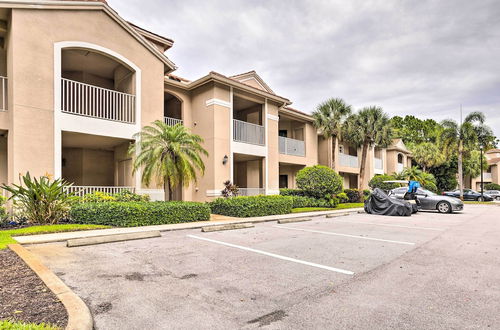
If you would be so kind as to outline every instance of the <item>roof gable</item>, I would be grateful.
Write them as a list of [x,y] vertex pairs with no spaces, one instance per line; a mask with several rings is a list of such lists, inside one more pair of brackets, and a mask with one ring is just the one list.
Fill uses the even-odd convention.
[[276,94],[274,92],[254,70],[248,72],[232,76],[230,78],[242,83],[267,92],[272,94]]

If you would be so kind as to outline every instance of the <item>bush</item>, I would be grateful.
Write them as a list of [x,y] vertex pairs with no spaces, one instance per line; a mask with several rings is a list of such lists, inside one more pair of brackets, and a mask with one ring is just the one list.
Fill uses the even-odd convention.
[[293,198],[289,196],[281,196],[277,195],[269,196],[262,196],[244,196],[229,198],[218,198],[209,203],[212,213],[229,216],[240,217],[251,217],[271,215],[286,214],[290,213],[293,205]]
[[318,207],[333,208],[337,206],[339,202],[339,199],[334,197],[329,199],[323,198],[317,198],[305,196],[292,196],[293,200],[293,208],[316,207]]
[[66,193],[64,188],[69,184],[60,179],[55,180],[51,180],[48,175],[38,178],[32,178],[29,173],[20,178],[21,184],[19,185],[14,184],[11,186],[4,185],[1,187],[11,193],[11,198],[14,202],[14,207],[18,210],[20,218],[25,218],[29,223],[48,224],[55,224],[66,217],[72,204],[77,200],[77,197]]
[[148,202],[150,199],[149,195],[141,195],[125,190],[118,193],[112,194],[97,191],[93,193],[87,194],[82,197],[81,201],[86,203],[107,202],[130,202],[134,201],[141,202]]
[[349,201],[349,199],[346,193],[344,192],[340,193],[335,196],[338,198],[340,203],[345,203]]
[[349,204],[350,203],[357,203],[361,202],[360,197],[359,190],[357,189],[344,189],[344,193],[347,195]]
[[306,167],[297,172],[296,181],[298,188],[304,191],[307,195],[315,197],[322,198],[328,194],[333,195],[342,192],[342,184],[343,180],[341,176],[331,168],[320,165],[316,165],[311,167]]
[[76,205],[71,209],[70,216],[72,221],[76,223],[106,225],[127,227],[138,226],[168,224],[209,220],[210,216],[210,209],[207,204],[195,202],[183,202],[177,201],[159,202],[131,202],[81,203]]
[[395,180],[395,177],[391,175],[384,174],[382,175],[376,175],[370,180],[368,186],[372,189],[378,188],[383,190],[385,191],[389,191],[396,188],[400,187],[401,185],[397,183],[385,183],[382,181],[386,181]]
[[300,189],[295,189],[284,188],[280,189],[280,195],[285,196],[307,196],[306,192]]
[[500,185],[495,183],[487,183],[489,184],[485,184],[484,187],[485,190],[500,190]]

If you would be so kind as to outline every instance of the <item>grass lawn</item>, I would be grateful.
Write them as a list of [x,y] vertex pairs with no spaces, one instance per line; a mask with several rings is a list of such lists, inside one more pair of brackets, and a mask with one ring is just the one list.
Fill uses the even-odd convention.
[[56,330],[61,328],[50,326],[51,325],[40,324],[26,323],[20,322],[0,321],[0,329],[5,330]]
[[8,230],[0,231],[0,249],[6,248],[8,244],[12,244],[17,242],[10,236],[19,236],[39,234],[53,233],[62,232],[75,231],[97,229],[101,229],[110,228],[110,226],[97,225],[77,224],[61,224],[59,225],[45,225],[35,226],[17,229]]
[[493,205],[497,205],[493,202],[491,201],[487,202],[489,201],[482,201],[484,202],[478,201],[464,201],[464,204],[476,204]]
[[362,208],[364,205],[364,203],[342,203],[337,205],[338,206],[334,208],[314,207],[294,208],[292,209],[292,213],[312,212],[319,211],[325,211],[336,210],[354,208]]

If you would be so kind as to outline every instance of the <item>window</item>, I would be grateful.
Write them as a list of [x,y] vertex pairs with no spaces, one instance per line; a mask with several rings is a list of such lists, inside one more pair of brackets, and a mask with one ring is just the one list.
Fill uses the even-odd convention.
[[282,137],[287,137],[287,130],[279,130],[279,136]]
[[342,153],[343,155],[344,151],[344,146],[343,145],[339,145],[339,153]]

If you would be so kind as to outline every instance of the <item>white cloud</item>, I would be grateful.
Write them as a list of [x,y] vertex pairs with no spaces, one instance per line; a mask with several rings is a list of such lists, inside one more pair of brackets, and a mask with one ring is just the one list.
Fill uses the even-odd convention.
[[343,1],[253,0],[211,1],[173,0],[169,1],[109,0],[110,5],[127,19],[149,30],[174,39],[174,47],[166,53],[179,67],[177,74],[194,80],[212,70],[230,75],[255,69],[277,93],[292,100],[297,108],[310,113],[320,101],[332,96],[341,97],[356,107],[374,104],[379,105],[393,115],[411,114],[425,118],[431,117],[440,120],[448,117],[458,119],[459,104],[463,104],[465,112],[480,110],[486,113],[488,123],[500,137],[500,4],[497,0],[472,1],[467,0],[419,1]]

